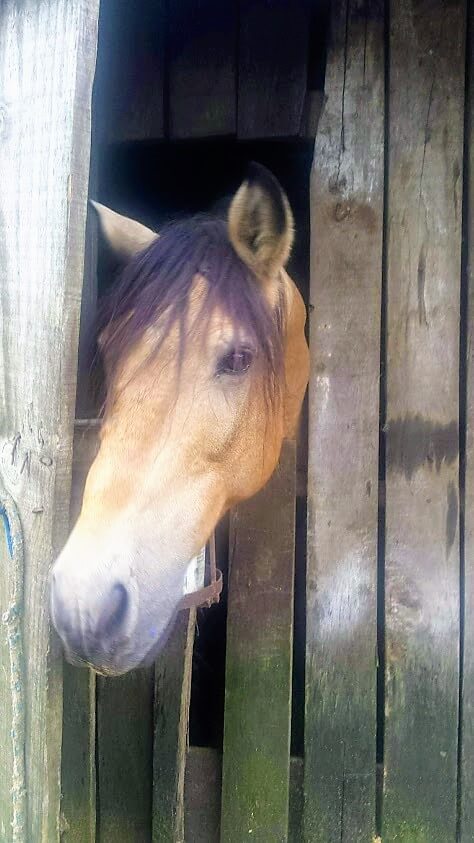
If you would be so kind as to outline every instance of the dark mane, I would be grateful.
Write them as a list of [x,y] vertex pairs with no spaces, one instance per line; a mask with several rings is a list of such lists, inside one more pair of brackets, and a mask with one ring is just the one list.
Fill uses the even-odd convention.
[[283,329],[285,317],[282,300],[273,311],[262,293],[261,287],[254,275],[237,255],[229,240],[225,220],[209,217],[196,217],[170,224],[160,231],[160,236],[147,248],[135,256],[120,273],[112,294],[107,297],[102,314],[102,328],[106,328],[102,349],[113,374],[116,365],[149,326],[160,320],[160,337],[152,353],[156,353],[172,326],[180,324],[180,353],[181,359],[189,336],[186,326],[186,319],[189,296],[195,274],[201,273],[208,280],[208,289],[198,321],[207,320],[217,306],[221,308],[237,327],[242,328],[252,341],[259,359],[263,363],[266,387],[270,395],[275,394],[283,366]]

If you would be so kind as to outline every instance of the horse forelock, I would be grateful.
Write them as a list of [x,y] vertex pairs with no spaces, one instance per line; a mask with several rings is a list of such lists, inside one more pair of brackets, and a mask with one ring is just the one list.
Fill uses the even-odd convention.
[[168,224],[147,248],[132,258],[120,272],[112,293],[107,298],[102,309],[101,328],[105,328],[102,352],[106,355],[112,381],[116,369],[147,329],[159,323],[160,328],[147,359],[157,354],[174,325],[179,325],[178,365],[182,363],[191,333],[186,328],[190,298],[196,276],[204,277],[208,285],[194,326],[204,328],[217,307],[232,324],[249,338],[262,364],[266,394],[271,400],[275,397],[282,379],[284,355],[283,338],[286,315],[284,297],[281,293],[274,308],[267,299],[261,284],[235,251],[230,242],[225,221],[214,217],[202,216]]

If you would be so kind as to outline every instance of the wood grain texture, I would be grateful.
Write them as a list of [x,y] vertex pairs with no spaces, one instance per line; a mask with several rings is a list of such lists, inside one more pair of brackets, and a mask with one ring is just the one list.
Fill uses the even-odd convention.
[[30,0],[5,0],[0,9],[0,63],[1,121],[0,170],[3,179],[0,200],[0,291],[2,308],[0,355],[0,460],[4,482],[19,507],[25,542],[25,599],[28,609],[24,625],[26,662],[27,714],[26,755],[28,798],[27,840],[52,843],[59,837],[60,758],[62,709],[61,657],[57,640],[50,637],[47,585],[49,568],[68,532],[79,313],[84,253],[84,237],[90,144],[90,105],[97,39],[98,0],[46,0],[39,4]]
[[237,132],[239,138],[291,137],[299,134],[306,94],[307,66],[309,39],[309,4],[304,0],[239,0],[238,99]]
[[98,136],[103,143],[109,143],[160,138],[164,137],[164,55],[165,33],[165,0],[142,0],[138,3],[133,3],[128,0],[102,0],[101,4],[97,74],[95,84],[95,102]]
[[[61,811],[62,843],[96,843],[96,677],[92,671],[76,668],[64,662],[63,671],[63,730],[61,788],[62,792]],[[75,522],[80,512],[85,481],[91,464],[98,450],[98,436],[99,424],[93,422],[89,424],[76,424],[74,439],[71,494],[71,526]],[[82,391],[79,382],[78,393]]]
[[115,678],[98,677],[97,712],[97,730],[98,835],[100,843],[150,843],[152,831],[152,769],[153,747],[153,668],[135,670],[123,676]]
[[467,235],[466,250],[466,273],[467,311],[461,315],[466,322],[466,359],[461,361],[461,374],[465,363],[466,385],[466,426],[465,457],[464,558],[465,581],[464,600],[464,646],[462,670],[461,776],[460,785],[460,843],[467,843],[474,839],[474,624],[474,45],[472,40],[474,31],[474,6],[471,2],[468,9],[467,65],[465,159],[466,172],[465,231]]
[[459,562],[458,495],[459,351],[465,5],[462,1],[422,3],[411,0],[390,3],[390,36],[387,228],[387,398],[386,447],[386,707],[383,843],[449,843],[456,839],[456,813],[459,651]]
[[311,300],[310,329],[312,368],[309,395],[309,449],[308,480],[306,718],[305,723],[304,826],[307,843],[368,843],[375,831],[376,719],[376,616],[378,500],[379,390],[384,164],[384,97],[383,2],[349,0],[333,6],[326,83],[327,101],[319,123],[311,185]]
[[231,518],[229,592],[228,605],[221,840],[227,843],[238,843],[249,838],[260,843],[271,840],[280,843],[288,840],[289,780],[292,665],[295,521],[295,442],[285,442],[278,467],[266,487],[253,499],[240,505]]
[[174,628],[164,650],[155,663],[155,712],[153,762],[153,843],[183,843],[185,831],[184,789],[187,751],[189,710],[191,689],[192,656],[196,621],[196,609],[180,612]]
[[207,137],[236,134],[236,56],[237,34],[237,6],[233,3],[223,3],[219,0],[175,0],[168,8],[167,29],[167,76],[169,84],[169,136],[176,139]]
[[[201,747],[190,747],[187,757],[185,785],[185,843],[220,843],[220,818],[222,759],[217,750]],[[288,843],[302,843],[303,837],[303,759],[293,756],[290,760],[290,786]]]

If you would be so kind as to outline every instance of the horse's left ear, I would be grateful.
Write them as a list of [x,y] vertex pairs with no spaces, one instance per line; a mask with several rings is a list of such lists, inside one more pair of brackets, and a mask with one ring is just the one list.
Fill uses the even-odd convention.
[[235,195],[231,203],[228,216],[229,237],[234,248],[243,261],[249,266],[260,279],[266,281],[274,279],[286,263],[289,257],[294,236],[292,212],[286,195],[275,177],[263,166],[252,163],[249,168],[247,177]]
[[127,260],[151,244],[159,235],[137,221],[122,215],[91,199],[90,203],[97,213],[99,218],[102,232],[107,243],[114,254],[121,260]]

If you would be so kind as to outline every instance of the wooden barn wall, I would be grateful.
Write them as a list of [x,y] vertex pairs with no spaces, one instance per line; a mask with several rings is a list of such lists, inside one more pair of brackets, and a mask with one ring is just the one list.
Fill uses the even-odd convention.
[[[473,290],[473,11],[467,0],[421,4],[415,0],[342,0],[331,5],[325,92],[327,99],[317,135],[311,186],[311,258],[309,434],[304,758],[290,758],[296,480],[294,442],[285,447],[278,472],[261,495],[232,514],[224,752],[187,745],[195,612],[185,612],[155,668],[109,681],[65,666],[63,729],[60,657],[49,635],[46,594],[48,566],[66,536],[71,468],[72,428],[90,137],[90,99],[96,47],[98,2],[49,0],[41,4],[8,0],[0,10],[1,172],[0,218],[2,319],[1,370],[1,510],[6,527],[0,548],[1,661],[12,671],[11,638],[19,629],[15,606],[20,582],[28,609],[23,619],[25,722],[24,754],[18,751],[18,683],[0,671],[0,744],[4,751],[0,777],[0,839],[67,843],[210,843],[252,840],[291,843],[466,843],[474,838],[474,644],[473,507],[474,503]],[[102,0],[101,44],[117,64],[99,63],[95,100],[108,106],[98,115],[96,131],[102,143],[197,136],[299,137],[312,127],[310,4],[298,3],[290,16],[284,1],[234,4],[228,16],[215,0],[140,3],[144,15],[132,15],[130,3]],[[76,516],[84,480],[96,447],[96,426],[78,421],[75,434],[71,516]],[[83,330],[95,311],[94,247],[88,252]],[[184,23],[200,12],[201,24],[187,43]],[[273,59],[287,48],[294,74]],[[26,761],[27,807],[20,779]],[[90,407],[81,384],[78,406]],[[90,183],[98,178],[95,158]]]
[[51,843],[60,839],[60,775],[62,716],[62,658],[56,639],[50,636],[47,590],[49,569],[67,534],[68,526],[80,303],[82,283],[90,143],[91,99],[97,41],[98,0],[7,0],[0,5],[0,296],[1,306],[0,381],[0,493],[3,522],[0,545],[0,713],[0,837],[3,841]]
[[325,842],[373,840],[437,843],[472,839],[472,657],[471,465],[472,459],[471,332],[472,234],[472,115],[472,51],[466,60],[467,5],[463,2],[420,4],[409,0],[387,3],[349,1],[333,5],[326,82],[327,102],[317,134],[311,191],[312,219],[311,343],[313,367],[310,394],[308,515],[307,648],[304,794],[304,840]]

